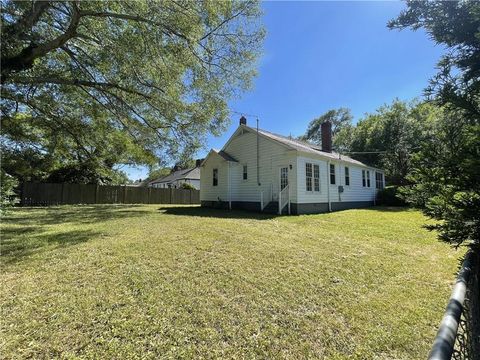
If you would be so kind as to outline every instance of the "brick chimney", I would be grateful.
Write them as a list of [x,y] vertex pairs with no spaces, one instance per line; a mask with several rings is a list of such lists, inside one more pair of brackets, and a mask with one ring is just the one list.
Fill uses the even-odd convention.
[[321,124],[322,149],[322,151],[325,152],[331,153],[332,151],[332,125],[330,121],[326,121]]
[[243,116],[241,116],[240,121],[239,120],[240,125],[247,125],[247,119]]

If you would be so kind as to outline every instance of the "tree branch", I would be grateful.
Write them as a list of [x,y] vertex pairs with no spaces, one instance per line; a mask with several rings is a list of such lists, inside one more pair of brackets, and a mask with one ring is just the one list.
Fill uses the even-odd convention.
[[50,1],[35,1],[30,11],[24,13],[22,17],[14,23],[9,25],[5,27],[4,31],[6,34],[10,34],[16,37],[19,37],[35,24],[37,23],[41,16],[47,8],[51,6]]
[[127,88],[118,84],[114,83],[104,82],[90,81],[74,79],[67,79],[48,77],[37,77],[35,78],[16,78],[14,83],[21,84],[40,84],[45,83],[63,85],[82,86],[96,88],[114,88],[122,91],[128,93],[144,97],[150,100],[151,96],[135,90]]
[[62,46],[70,39],[76,35],[76,30],[78,26],[80,18],[80,11],[78,7],[78,1],[72,2],[72,13],[70,23],[66,31],[57,37],[47,42],[38,45],[32,44],[22,50],[19,54],[12,57],[2,58],[1,64],[2,68],[1,73],[2,74],[1,81],[2,85],[6,81],[10,73],[17,71],[29,69],[29,68],[33,67],[34,60],[45,55],[51,51],[56,49]]
[[173,34],[189,42],[191,41],[184,35],[161,23],[136,15],[125,14],[109,12],[101,12],[85,11],[81,11],[80,14],[81,17],[88,16],[95,17],[114,18],[139,22],[143,22],[152,25],[164,28],[168,32],[165,34],[169,35]]

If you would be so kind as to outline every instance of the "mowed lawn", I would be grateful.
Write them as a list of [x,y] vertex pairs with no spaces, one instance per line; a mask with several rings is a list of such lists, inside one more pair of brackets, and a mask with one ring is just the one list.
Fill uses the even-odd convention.
[[398,209],[374,208],[305,216],[274,216],[177,206],[144,205],[138,206],[75,206],[15,209],[2,219],[1,284],[1,335],[0,352],[2,358],[74,358],[121,359],[192,358],[421,359],[426,357],[450,294],[461,253],[437,241],[434,234],[423,229],[426,219],[417,211]]

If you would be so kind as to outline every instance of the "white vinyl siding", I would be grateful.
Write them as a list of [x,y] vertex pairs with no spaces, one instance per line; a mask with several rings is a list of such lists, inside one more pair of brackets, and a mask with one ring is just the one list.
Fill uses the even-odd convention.
[[[260,191],[264,191],[264,202],[268,203],[271,199],[276,200],[271,194],[272,188],[276,197],[280,188],[280,169],[287,167],[290,196],[292,203],[327,203],[329,193],[331,202],[373,201],[376,193],[375,185],[369,188],[362,186],[362,171],[369,171],[373,176],[374,169],[363,166],[345,162],[340,159],[329,161],[320,155],[301,153],[291,150],[273,140],[259,136],[259,162],[257,168],[257,135],[252,129],[240,135],[236,134],[229,141],[224,150],[228,154],[239,162],[229,162],[217,155],[211,155],[204,163],[201,170],[201,200],[217,201],[219,197],[223,201],[228,201],[229,192],[231,201],[260,202]],[[307,191],[306,163],[311,163],[311,189]],[[212,187],[212,174],[213,168],[218,168],[218,186]],[[330,184],[330,170],[329,163],[334,165],[335,184]],[[244,167],[248,163],[248,180],[243,179]],[[349,186],[345,184],[346,176],[345,167],[348,167]],[[339,193],[338,186],[344,186],[344,192]],[[257,181],[257,169],[260,170],[259,185]],[[227,190],[230,178],[230,192]]]
[[[338,186],[343,186],[345,177],[344,174],[344,163],[340,162],[335,162],[335,172],[337,184],[333,185],[330,184],[330,169],[327,160],[323,160],[302,156],[298,156],[297,163],[298,168],[304,170],[299,172],[297,181],[298,185],[298,203],[328,203],[327,189],[329,189],[331,202],[373,201],[376,193],[375,188],[362,187],[362,170],[367,168],[348,163],[350,186],[344,186],[344,193],[338,193]],[[306,186],[305,171],[306,163],[316,164],[319,166],[320,180],[320,192],[307,191]]]
[[[216,201],[220,198],[221,201],[228,201],[227,185],[228,183],[228,163],[219,156],[217,155],[211,155],[200,169],[200,199],[207,201]],[[214,168],[218,169],[218,185],[213,187],[213,170]]]
[[[245,131],[245,134],[234,136],[225,148],[224,151],[238,161],[238,163],[231,163],[231,191],[232,201],[260,202],[260,191],[264,190],[264,201],[267,202],[272,199],[271,193],[272,188],[276,196],[280,187],[280,167],[288,167],[288,178],[291,190],[290,194],[293,202],[296,197],[296,157],[294,152],[289,152],[287,148],[273,141],[260,136],[258,137],[259,143],[259,165],[260,175],[259,179],[260,185],[257,182],[257,134],[253,131]],[[243,165],[248,163],[248,181],[243,180]],[[270,199],[266,198],[270,195]]]

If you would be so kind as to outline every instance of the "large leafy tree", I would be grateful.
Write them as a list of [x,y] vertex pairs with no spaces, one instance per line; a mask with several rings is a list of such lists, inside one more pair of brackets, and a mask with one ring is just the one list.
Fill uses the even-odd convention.
[[443,105],[447,105],[464,110],[466,117],[480,119],[480,2],[476,1],[408,1],[406,9],[395,19],[391,20],[388,25],[392,29],[400,29],[411,28],[415,30],[423,28],[437,44],[445,46],[448,50],[438,63],[438,73],[430,80],[430,85],[426,90],[426,94],[432,99]]
[[429,136],[429,131],[436,120],[439,110],[431,104],[416,101],[408,102],[395,100],[390,104],[382,106],[373,113],[367,114],[364,118],[359,120],[355,127],[349,129],[348,144],[345,144],[346,152],[351,156],[372,166],[384,169],[388,183],[392,185],[404,185],[408,183],[407,176],[411,168],[412,156],[417,152],[422,141]]
[[390,28],[423,28],[436,43],[444,46],[449,50],[438,64],[439,72],[431,81],[427,93],[434,101],[443,106],[444,114],[429,139],[422,144],[422,148],[416,158],[416,164],[410,178],[414,186],[406,189],[408,199],[415,204],[423,207],[425,213],[439,222],[431,227],[438,230],[442,240],[458,245],[464,243],[477,244],[480,240],[480,11],[480,2],[472,1],[457,1],[445,2],[441,1],[419,2],[407,2],[407,7],[398,18],[389,23]]
[[[307,141],[316,144],[321,145],[321,124],[326,121],[332,122],[332,127],[333,143],[334,147],[338,150],[343,150],[343,142],[337,142],[336,138],[339,133],[343,129],[349,130],[352,125],[352,121],[353,117],[351,113],[350,109],[344,108],[340,108],[336,109],[332,109],[312,120],[309,124],[305,134],[299,138],[302,140]],[[341,149],[337,148],[341,147]]]
[[[178,155],[187,156],[201,145],[207,133],[218,134],[225,126],[228,113],[227,101],[250,88],[264,32],[259,22],[260,10],[257,1],[127,1],[2,1],[1,47],[2,149],[7,155],[3,164],[14,174],[25,179],[48,176],[52,171],[62,167],[86,166],[95,173],[112,171],[116,164],[152,164]],[[36,170],[29,172],[33,164]],[[22,168],[26,173],[15,171]]]

